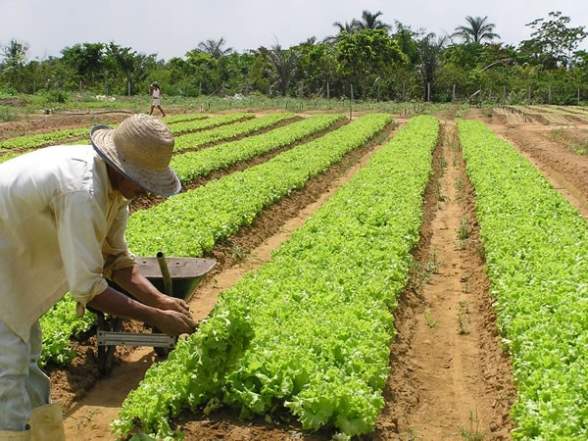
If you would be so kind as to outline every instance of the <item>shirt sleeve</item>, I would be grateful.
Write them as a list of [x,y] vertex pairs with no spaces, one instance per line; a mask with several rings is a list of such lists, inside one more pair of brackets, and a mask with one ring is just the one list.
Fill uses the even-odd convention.
[[128,220],[128,206],[125,204],[120,208],[108,233],[102,249],[103,256],[105,261],[103,275],[108,278],[112,278],[112,272],[122,269],[132,267],[135,263],[134,257],[130,252],[125,237],[125,232]]
[[94,198],[89,192],[77,191],[59,195],[53,199],[52,204],[57,225],[58,240],[61,257],[70,292],[76,301],[85,306],[97,295],[103,292],[108,286],[107,282],[103,275],[104,260],[102,253],[102,244],[100,238],[105,236],[104,232],[107,224],[105,215]]

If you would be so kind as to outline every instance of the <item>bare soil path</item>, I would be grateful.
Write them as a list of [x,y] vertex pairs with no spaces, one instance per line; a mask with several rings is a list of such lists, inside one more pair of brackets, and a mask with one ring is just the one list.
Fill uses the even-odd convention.
[[398,337],[392,348],[391,373],[385,393],[387,403],[379,421],[377,431],[372,439],[405,441],[504,440],[509,439],[510,423],[507,414],[514,396],[508,359],[500,350],[488,287],[483,265],[473,212],[473,194],[469,188],[460,151],[455,138],[455,125],[446,122],[442,143],[436,155],[436,173],[429,187],[421,244],[416,252],[417,264],[396,315]]
[[[340,187],[354,175],[389,136],[389,131],[377,145],[373,144],[350,153],[338,164],[322,175],[311,180],[304,189],[294,194],[265,211],[255,223],[216,249],[214,255],[219,261],[219,270],[205,279],[199,287],[190,303],[194,317],[198,320],[206,318],[214,306],[220,293],[238,282],[245,273],[260,266],[271,258],[271,252],[278,247]],[[110,377],[99,381],[93,388],[66,413],[65,425],[67,438],[78,441],[93,440],[110,440],[114,438],[109,429],[110,424],[116,417],[124,399],[143,377],[146,370],[154,360],[152,349],[140,348],[131,352],[113,371]],[[187,437],[186,439],[225,439],[216,435],[217,431],[206,424],[199,428],[197,421],[189,424],[187,431],[192,434],[195,429],[199,434],[194,438]],[[285,432],[278,429],[278,434],[270,439],[283,441]],[[252,425],[236,421],[240,432]],[[259,430],[272,432],[273,428],[261,426]],[[207,435],[208,429],[213,431]],[[249,439],[245,437],[236,439]]]

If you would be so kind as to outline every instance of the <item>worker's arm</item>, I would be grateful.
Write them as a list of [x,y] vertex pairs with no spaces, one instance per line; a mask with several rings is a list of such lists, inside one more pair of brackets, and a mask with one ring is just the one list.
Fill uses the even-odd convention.
[[104,242],[102,252],[106,257],[104,268],[104,275],[115,282],[137,300],[143,304],[165,310],[174,310],[184,313],[189,313],[188,307],[184,301],[164,295],[142,275],[129,251],[125,236],[125,232],[128,220],[128,206],[121,206]]
[[172,310],[163,310],[150,306],[146,305],[134,300],[112,288],[109,287],[95,297],[87,304],[95,309],[118,317],[135,319],[152,324],[168,335],[179,335],[185,333],[190,333],[194,331],[195,323],[188,314]]
[[140,272],[136,264],[131,267],[123,268],[112,272],[112,280],[129,293],[137,300],[145,305],[157,308],[163,310],[170,310],[177,311],[182,313],[189,314],[188,306],[184,300],[179,299],[168,296],[162,293],[145,277]]
[[[140,303],[109,287],[103,275],[104,261],[99,237],[107,227],[103,212],[93,195],[86,191],[76,191],[57,195],[52,201],[52,207],[58,227],[58,239],[63,266],[70,293],[77,302],[84,306],[88,304],[96,309],[113,315],[146,321],[153,324],[166,333],[176,334],[193,331],[194,322],[188,313],[162,309]],[[132,266],[131,260],[128,266]]]

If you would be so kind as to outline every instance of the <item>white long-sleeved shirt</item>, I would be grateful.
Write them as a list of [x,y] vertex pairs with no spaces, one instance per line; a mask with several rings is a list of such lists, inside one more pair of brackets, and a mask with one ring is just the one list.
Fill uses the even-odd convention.
[[108,287],[105,277],[109,277],[112,271],[132,266],[134,261],[128,250],[124,235],[128,218],[128,200],[112,188],[105,163],[91,146],[56,146],[38,150],[0,164],[0,319],[26,342],[29,338],[31,325],[68,291],[83,306]]

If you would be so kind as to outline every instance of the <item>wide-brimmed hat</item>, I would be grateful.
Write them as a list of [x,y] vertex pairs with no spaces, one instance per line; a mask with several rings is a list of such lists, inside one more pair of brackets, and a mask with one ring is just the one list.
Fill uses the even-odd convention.
[[143,114],[138,114],[125,119],[117,128],[113,129],[106,126],[96,126],[91,129],[90,136],[91,142],[98,154],[119,172],[149,192],[163,196],[168,196],[178,193],[181,189],[180,181],[169,166],[172,156],[174,141],[173,136],[165,124],[155,117]]

